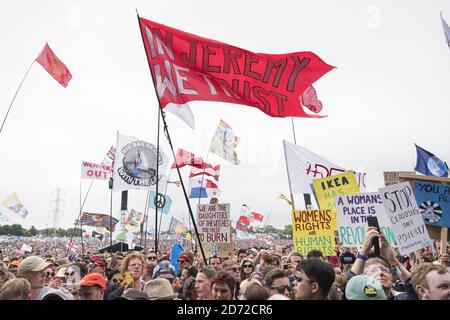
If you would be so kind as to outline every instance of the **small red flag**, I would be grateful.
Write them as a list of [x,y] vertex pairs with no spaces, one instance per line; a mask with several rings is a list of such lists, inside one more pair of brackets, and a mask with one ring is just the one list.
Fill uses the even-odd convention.
[[261,222],[263,221],[263,215],[255,212],[251,212],[251,217],[253,220],[257,220]]
[[244,216],[240,216],[239,222],[244,225],[249,225],[250,223],[250,219],[248,217]]
[[47,43],[46,43],[42,51],[36,60],[52,77],[64,87],[67,87],[68,83],[72,79],[72,75],[66,66],[53,52]]

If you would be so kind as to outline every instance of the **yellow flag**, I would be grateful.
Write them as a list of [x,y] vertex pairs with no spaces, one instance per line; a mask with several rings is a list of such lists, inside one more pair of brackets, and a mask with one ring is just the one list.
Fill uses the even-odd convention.
[[283,200],[287,201],[287,203],[291,206],[292,206],[292,202],[283,194],[281,193],[278,198]]

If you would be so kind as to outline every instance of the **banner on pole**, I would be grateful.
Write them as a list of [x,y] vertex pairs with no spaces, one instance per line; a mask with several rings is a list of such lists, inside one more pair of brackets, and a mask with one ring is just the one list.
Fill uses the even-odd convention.
[[81,179],[90,179],[107,180],[111,177],[112,171],[112,166],[108,165],[101,164],[97,164],[89,162],[84,161],[82,162],[81,171]]
[[13,193],[5,199],[2,203],[2,204],[10,210],[22,217],[22,218],[26,218],[29,212],[28,211],[23,205],[19,199],[16,193]]
[[142,223],[144,219],[144,215],[143,213],[133,209],[131,209],[128,213],[126,218],[123,224],[126,229],[134,233],[135,233],[139,232],[141,223]]
[[[113,191],[119,191],[137,189],[156,190],[156,183],[162,191],[166,187],[167,180],[165,173],[168,164],[168,158],[162,151],[160,146],[159,155],[157,155],[157,147],[154,145],[131,136],[126,136],[118,134],[118,140],[117,151],[115,157],[113,175]],[[156,166],[159,165],[158,176],[156,178]]]
[[141,30],[148,59],[155,81],[155,86],[162,108],[169,104],[184,105],[195,100],[225,102],[245,105],[256,108],[273,117],[286,117],[291,116],[320,118],[324,116],[314,114],[307,114],[302,107],[299,98],[309,86],[335,67],[327,64],[312,52],[299,52],[284,54],[266,54],[256,53],[217,41],[198,36],[141,18],[139,18]]

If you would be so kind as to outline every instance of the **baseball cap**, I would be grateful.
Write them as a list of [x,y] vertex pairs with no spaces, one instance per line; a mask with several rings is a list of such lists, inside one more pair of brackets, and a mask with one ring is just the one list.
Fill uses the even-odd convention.
[[358,275],[351,278],[347,284],[345,292],[347,300],[386,300],[387,298],[383,288],[378,280],[371,276],[363,275]]
[[[32,271],[36,272],[41,271],[48,267],[50,263],[44,261],[41,257],[37,256],[29,256],[21,261],[18,267],[17,274],[22,274],[27,272]],[[10,268],[12,263],[11,261]]]
[[87,274],[80,282],[80,286],[84,286],[84,287],[96,285],[102,287],[100,288],[106,289],[106,282],[102,275],[101,275],[97,273],[89,273],[91,274]]
[[56,277],[63,278],[67,278],[66,274],[67,268],[65,267],[63,267],[59,269],[55,276]]

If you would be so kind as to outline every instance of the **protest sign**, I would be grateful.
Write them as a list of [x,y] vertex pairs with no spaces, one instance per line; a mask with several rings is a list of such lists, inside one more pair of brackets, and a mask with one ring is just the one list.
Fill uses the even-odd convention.
[[387,171],[383,172],[385,186],[387,186],[399,183],[400,181],[401,183],[400,174],[413,174],[416,172],[412,171]]
[[390,226],[380,194],[377,191],[372,193],[361,193],[345,195],[335,195],[335,203],[338,227],[339,234],[339,238],[343,246],[353,247],[356,246],[362,246],[364,242],[364,236],[368,227],[367,218],[369,216],[377,216],[381,231],[385,234],[387,239],[390,244],[395,244],[395,239],[394,234]]
[[227,258],[229,259],[233,257],[234,245],[233,243],[202,243],[202,246],[206,257],[210,257],[214,255],[223,258]]
[[199,232],[199,238],[202,243],[227,243],[231,242],[230,221],[230,203],[225,204],[208,204],[198,205],[198,213],[197,217]]
[[450,185],[434,183],[422,181],[414,181],[414,195],[417,201],[419,208],[419,212],[422,214],[425,224],[448,228],[450,227]]
[[[334,197],[339,194],[346,194],[359,193],[360,191],[355,176],[353,172],[348,171],[344,173],[319,179],[314,179],[313,184],[316,200],[318,204],[320,209],[330,209],[333,215],[335,212]],[[338,227],[335,223],[333,226],[333,231]],[[336,217],[333,217],[332,222],[336,223]]]
[[294,251],[306,256],[309,251],[314,250],[318,250],[322,251],[324,256],[330,256],[334,255],[334,249],[335,241],[333,224],[335,226],[335,212],[328,209],[324,209],[320,210],[296,210],[292,212],[292,225],[293,235]]
[[101,164],[97,164],[89,162],[84,161],[82,162],[81,171],[81,179],[93,179],[106,180],[110,178],[112,173],[112,166],[108,165]]
[[349,171],[344,173],[319,179],[314,179],[313,184],[319,206],[322,209],[328,209],[333,210],[335,209],[334,200],[335,195],[346,194],[359,193],[360,191],[356,181],[355,174]]
[[405,182],[379,189],[380,194],[390,223],[395,236],[396,242],[401,255],[407,255],[412,252],[426,247],[431,245],[431,241],[418,207],[413,193],[412,188],[408,182]]

